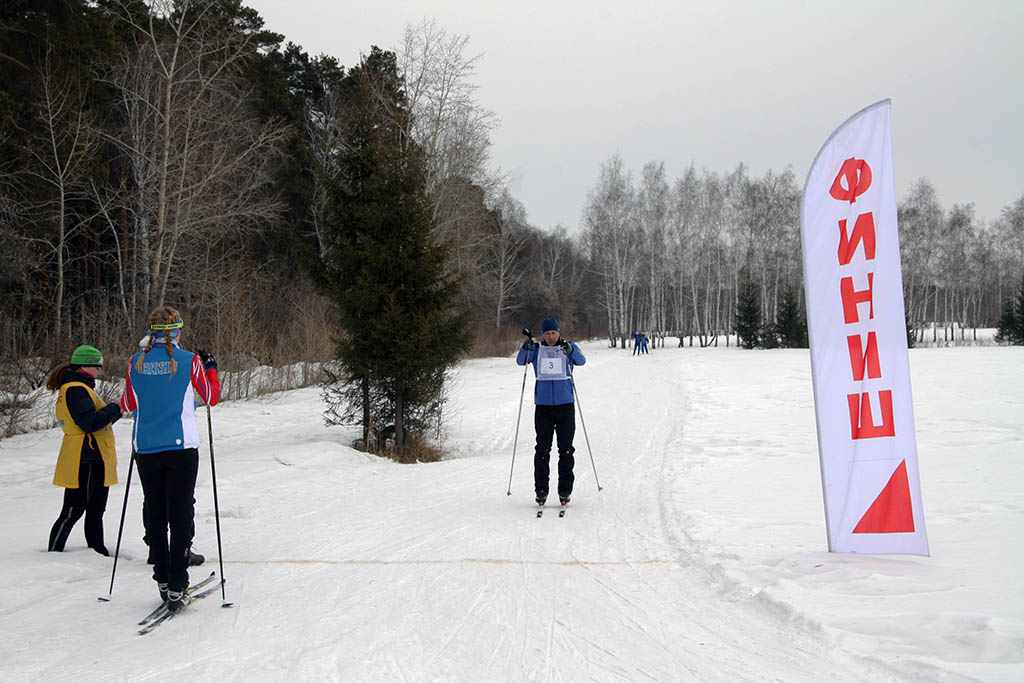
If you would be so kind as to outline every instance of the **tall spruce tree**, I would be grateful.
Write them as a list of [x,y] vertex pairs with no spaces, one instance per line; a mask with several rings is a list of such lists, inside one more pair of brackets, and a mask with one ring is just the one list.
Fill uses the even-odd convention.
[[1020,288],[1013,298],[1007,299],[1000,317],[995,338],[997,342],[1015,345],[1024,345],[1024,279],[1023,277]]
[[342,331],[336,352],[348,384],[352,387],[361,407],[364,444],[369,445],[383,424],[393,419],[395,445],[401,455],[410,433],[422,432],[427,418],[436,415],[442,399],[445,372],[470,348],[469,314],[454,307],[459,285],[446,274],[447,248],[434,240],[431,210],[425,191],[425,166],[421,149],[405,136],[411,114],[407,105],[394,54],[374,47],[358,66],[351,68],[342,83],[341,144],[338,161],[340,176],[333,189],[324,268],[325,289],[337,305]]
[[1020,287],[1017,294],[1016,313],[1015,327],[1013,327],[1016,345],[1024,345],[1024,277],[1022,277]]
[[736,318],[736,329],[740,345],[746,349],[753,349],[760,345],[762,321],[759,292],[757,285],[750,276],[749,271],[744,268],[740,274]]
[[783,348],[806,348],[808,344],[807,325],[801,314],[798,297],[795,288],[788,287],[783,290],[775,323],[775,331],[779,345]]

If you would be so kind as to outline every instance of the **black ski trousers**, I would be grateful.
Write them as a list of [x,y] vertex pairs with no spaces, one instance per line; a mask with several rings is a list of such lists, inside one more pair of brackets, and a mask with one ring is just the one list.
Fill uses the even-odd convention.
[[198,448],[135,455],[145,498],[143,519],[154,567],[153,578],[159,583],[167,582],[169,591],[183,591],[188,585],[188,557],[194,531],[194,493],[199,461]]
[[575,403],[567,403],[559,405],[536,405],[534,418],[536,435],[536,443],[534,461],[535,491],[538,497],[546,496],[549,489],[550,468],[549,463],[553,437],[557,436],[558,460],[558,496],[567,497],[572,493],[574,478],[573,472],[574,462],[574,452],[573,441],[575,430]]
[[79,488],[65,488],[63,506],[58,518],[52,527],[49,538],[48,551],[63,551],[69,535],[76,522],[85,514],[84,528],[86,541],[89,547],[103,554],[108,554],[104,543],[103,518],[110,488],[104,486],[104,463],[81,463],[79,467]]

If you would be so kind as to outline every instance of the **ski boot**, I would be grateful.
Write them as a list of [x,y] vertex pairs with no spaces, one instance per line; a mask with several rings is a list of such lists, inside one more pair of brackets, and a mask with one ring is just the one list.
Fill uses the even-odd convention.
[[564,517],[566,512],[567,506],[570,499],[569,495],[564,495],[560,494],[559,497],[560,504],[559,517]]
[[191,601],[191,597],[186,590],[178,591],[168,590],[166,603],[168,611],[176,613],[180,613]]

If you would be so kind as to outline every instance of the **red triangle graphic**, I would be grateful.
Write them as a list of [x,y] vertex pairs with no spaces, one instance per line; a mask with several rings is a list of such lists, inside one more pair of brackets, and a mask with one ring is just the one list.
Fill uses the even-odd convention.
[[886,485],[856,526],[852,533],[895,533],[915,531],[906,462],[903,460]]

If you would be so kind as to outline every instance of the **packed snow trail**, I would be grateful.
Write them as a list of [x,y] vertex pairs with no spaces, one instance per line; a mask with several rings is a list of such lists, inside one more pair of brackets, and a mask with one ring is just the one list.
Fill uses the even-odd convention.
[[[134,482],[123,546],[131,558],[120,564],[111,604],[94,599],[109,578],[109,559],[79,549],[58,557],[39,552],[11,564],[7,583],[32,585],[23,595],[0,588],[6,680],[82,680],[83,670],[112,679],[146,680],[178,675],[193,680],[495,680],[818,681],[967,680],[919,661],[883,660],[852,651],[829,630],[767,595],[738,591],[698,541],[700,514],[684,496],[700,447],[688,434],[694,414],[743,429],[744,414],[714,416],[715,401],[725,401],[698,352],[664,348],[636,358],[597,342],[583,345],[589,362],[576,370],[576,383],[603,491],[598,493],[581,425],[577,419],[575,486],[569,515],[535,518],[532,485],[532,381],[529,377],[511,496],[505,496],[522,372],[510,358],[469,361],[461,366],[451,393],[448,442],[454,458],[436,464],[400,465],[352,450],[353,429],[323,427],[319,390],[310,389],[216,407],[213,420],[224,548],[228,611],[207,600],[143,640],[135,636],[134,622],[157,598],[141,541],[141,489]],[[59,508],[59,496],[45,486],[59,437],[51,433],[21,437],[34,459],[4,470],[5,482],[24,480],[7,504]],[[196,545],[214,566],[215,534],[206,447],[202,448]],[[123,485],[111,490],[106,533],[115,533]],[[32,531],[41,538],[51,520],[48,508]],[[127,444],[129,424],[117,423],[119,444]]]
[[[305,444],[275,454],[290,465],[257,484],[267,502],[291,500],[302,486],[300,514],[288,514],[286,506],[240,515],[233,533],[259,539],[259,554],[226,553],[230,572],[246,578],[238,600],[250,617],[238,623],[232,636],[248,641],[268,638],[265,666],[273,667],[280,657],[269,645],[282,624],[278,613],[284,605],[312,597],[317,601],[303,610],[316,629],[307,632],[301,650],[337,650],[330,660],[342,678],[445,679],[470,670],[509,680],[578,679],[763,680],[765,668],[802,672],[808,681],[832,678],[851,664],[819,635],[720,600],[686,548],[676,546],[663,509],[675,478],[686,473],[685,455],[677,449],[687,413],[686,394],[666,358],[629,358],[596,349],[587,365],[577,369],[576,384],[605,490],[598,494],[579,419],[577,423],[577,477],[571,517],[536,519],[532,513],[532,404],[526,405],[512,498],[503,495],[501,473],[509,461],[518,393],[495,387],[492,396],[476,396],[481,388],[462,387],[454,421],[467,411],[488,410],[489,433],[463,435],[457,442],[491,442],[484,451],[444,463],[402,467],[377,461],[355,469],[311,461]],[[303,679],[324,674],[317,657],[299,656],[288,662],[289,674]],[[495,382],[515,382],[518,368],[509,360],[507,368],[496,366]],[[299,468],[321,470],[319,477],[302,476],[293,485],[287,476]],[[222,448],[237,454],[254,449],[221,440]]]

